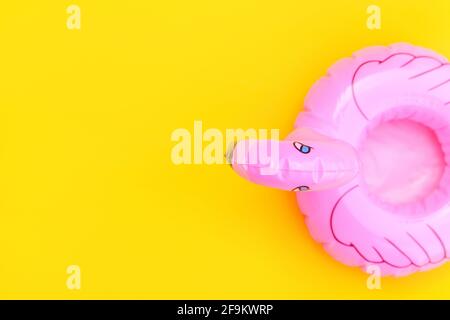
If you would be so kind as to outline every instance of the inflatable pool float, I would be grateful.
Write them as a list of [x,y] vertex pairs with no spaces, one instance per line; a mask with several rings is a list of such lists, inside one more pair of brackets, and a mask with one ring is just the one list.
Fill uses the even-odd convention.
[[383,275],[401,276],[437,267],[449,259],[450,251],[450,67],[445,58],[430,50],[406,44],[396,44],[388,47],[370,47],[336,63],[313,87],[306,97],[304,111],[299,114],[293,131],[283,141],[259,140],[242,140],[237,143],[231,155],[232,168],[241,176],[255,183],[286,190],[298,191],[297,198],[311,234],[315,240],[321,243],[329,254],[346,265],[362,267],[378,265]]

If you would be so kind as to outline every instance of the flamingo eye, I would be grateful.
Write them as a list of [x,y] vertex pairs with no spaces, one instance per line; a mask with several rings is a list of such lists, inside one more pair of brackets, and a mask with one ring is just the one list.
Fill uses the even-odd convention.
[[299,151],[304,154],[308,154],[311,151],[312,147],[306,145],[299,142],[294,142],[293,144],[295,148]]
[[300,191],[301,192],[308,191],[311,189],[307,186],[301,186],[297,187],[291,190],[296,192]]

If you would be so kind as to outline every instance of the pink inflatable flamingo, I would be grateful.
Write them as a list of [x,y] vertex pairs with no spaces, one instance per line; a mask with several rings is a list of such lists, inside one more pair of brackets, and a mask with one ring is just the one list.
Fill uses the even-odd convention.
[[450,258],[450,66],[445,58],[429,50],[405,44],[396,44],[388,47],[370,47],[336,63],[312,88],[305,101],[305,111],[298,116],[293,132],[283,141],[269,141],[247,140],[238,142],[232,153],[232,166],[239,175],[255,183],[298,192],[298,203],[306,218],[307,225],[313,237],[336,259],[347,265],[365,268],[369,265],[379,265],[382,274],[400,276],[437,267]]

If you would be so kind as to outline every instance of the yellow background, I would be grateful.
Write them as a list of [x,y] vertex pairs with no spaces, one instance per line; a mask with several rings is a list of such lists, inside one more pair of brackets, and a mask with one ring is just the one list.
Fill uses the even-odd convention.
[[[240,178],[225,165],[173,165],[170,156],[172,131],[178,128],[193,129],[194,120],[202,120],[204,128],[280,128],[282,136],[289,132],[307,91],[334,61],[366,46],[404,41],[431,48],[450,57],[450,2],[446,0],[310,1],[215,0],[143,1],[41,0],[2,2],[0,19],[0,298],[270,298],[450,298],[450,264],[435,270],[398,279],[382,279],[382,290],[371,291],[366,288],[366,274],[333,261],[309,236],[293,194],[253,185]],[[377,31],[368,31],[366,9],[371,4],[380,5],[382,12],[382,29]],[[78,291],[67,290],[66,267],[79,264],[82,274],[82,288]],[[81,30],[68,30],[66,7],[74,2],[81,7]]]

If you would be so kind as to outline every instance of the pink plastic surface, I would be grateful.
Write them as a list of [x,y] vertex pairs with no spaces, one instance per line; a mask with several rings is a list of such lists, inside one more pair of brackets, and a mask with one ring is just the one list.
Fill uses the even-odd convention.
[[378,265],[383,275],[401,276],[439,266],[450,257],[450,67],[445,58],[429,50],[405,44],[396,44],[388,47],[370,47],[336,63],[311,89],[305,101],[305,111],[298,116],[294,130],[284,141],[240,141],[233,151],[232,166],[239,174],[252,182],[286,190],[298,191],[298,201],[312,236],[336,259],[347,265],[364,268],[369,265]]

